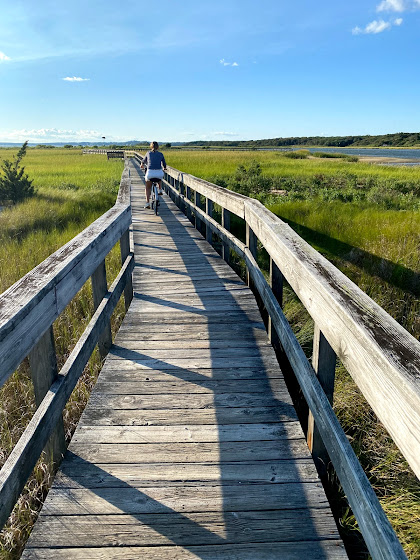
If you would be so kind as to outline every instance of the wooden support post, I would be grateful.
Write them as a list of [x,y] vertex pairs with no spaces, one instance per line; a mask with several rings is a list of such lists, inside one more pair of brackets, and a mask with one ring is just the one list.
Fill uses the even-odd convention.
[[[128,229],[122,236],[120,240],[120,245],[121,261],[123,265],[130,252],[130,230]],[[127,311],[133,298],[133,291],[132,276],[131,274],[124,289],[125,310]]]
[[[185,195],[185,186],[182,180],[182,178],[179,182],[179,191],[181,196],[184,197]],[[182,212],[185,213],[186,211],[186,206],[182,198],[180,198],[180,204],[179,206]]]
[[[257,259],[257,237],[247,222],[246,227],[246,245],[249,249],[256,261]],[[247,285],[251,288],[254,293],[255,291],[248,269],[247,271]]]
[[[173,202],[176,203],[176,195],[174,191],[174,190],[171,189],[170,192],[170,196]],[[169,177],[170,181],[170,185],[175,189],[175,179],[171,176]]]
[[[230,212],[226,209],[222,207],[222,224],[221,222],[222,227],[229,231],[230,231]],[[222,251],[222,256],[225,261],[229,264],[230,262],[230,249],[229,245],[225,242],[223,242]]]
[[[56,379],[58,375],[58,371],[53,331],[52,325],[44,334],[29,354],[30,370],[34,389],[36,405],[39,406],[52,384]],[[59,465],[66,450],[65,435],[62,414],[44,450],[47,457],[47,461],[52,463],[55,470]]]
[[[187,204],[186,210],[186,214],[189,220],[192,222],[192,211],[190,206],[188,205]],[[188,185],[186,188],[186,197],[190,202],[191,200],[191,189]]]
[[[210,198],[206,198],[206,212],[208,216],[213,217],[213,202]],[[206,239],[211,245],[212,243],[212,231],[210,227],[206,224]]]
[[[336,357],[335,353],[319,328],[315,324],[312,364],[317,375],[320,383],[331,405],[333,404],[333,398],[335,377]],[[307,438],[308,445],[313,457],[320,476],[325,476],[327,471],[327,466],[329,462],[329,457],[316,425],[315,426],[313,415],[309,411]]]
[[[279,303],[282,308],[283,305],[283,284],[284,278],[279,268],[270,256],[270,286],[274,295],[276,299]],[[269,339],[276,352],[280,352],[281,348],[280,342],[277,333],[272,324],[271,318],[269,315],[268,326],[268,333]]]
[[[202,208],[201,200],[201,196],[199,192],[195,191],[194,200],[196,206],[200,209]],[[203,223],[201,219],[196,215],[195,226],[200,233],[202,233],[203,227]]]
[[[94,307],[95,311],[98,308],[103,298],[108,291],[106,273],[105,260],[98,267],[91,277]],[[103,360],[110,350],[112,343],[111,325],[109,321],[99,338],[98,345],[100,355]]]

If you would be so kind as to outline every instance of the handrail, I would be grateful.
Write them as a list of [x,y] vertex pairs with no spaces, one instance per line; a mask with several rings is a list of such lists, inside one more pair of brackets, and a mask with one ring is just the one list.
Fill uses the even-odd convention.
[[[373,558],[406,558],[404,553],[336,417],[314,369],[309,363],[287,323],[278,301],[281,288],[268,285],[255,260],[258,239],[270,256],[271,266],[280,285],[284,277],[314,319],[318,344],[330,349],[326,354],[333,357],[333,365],[320,362],[315,368],[318,374],[335,368],[335,352],[349,372],[417,475],[420,475],[420,344],[392,318],[343,274],[302,239],[286,224],[257,201],[184,173],[180,181],[180,170],[168,167],[164,181],[165,187],[181,208],[185,208],[189,217],[205,224],[207,230],[217,234],[224,244],[245,259],[250,279],[269,313],[272,325],[296,375],[315,421],[316,429],[311,438],[319,431],[324,445],[330,456]],[[244,219],[247,227],[247,244],[243,244],[229,232],[229,211]],[[212,201],[222,207],[222,226],[212,218]],[[197,197],[191,202],[191,189],[207,198],[206,212]],[[320,354],[320,347],[314,348],[314,354]],[[141,154],[135,153],[134,157],[141,161]]]
[[[64,432],[62,428],[62,411],[97,343],[102,357],[106,355],[111,343],[110,317],[124,290],[126,309],[133,296],[131,276],[134,266],[134,256],[130,249],[131,204],[130,199],[130,174],[127,162],[122,175],[117,201],[113,207],[82,232],[18,281],[0,296],[0,386],[4,383],[28,354],[38,409],[0,472],[0,527],[4,524],[44,447],[48,443],[48,452],[57,466],[65,449]],[[60,372],[57,371],[52,324],[85,283],[91,276],[95,313],[87,328]],[[118,241],[120,241],[122,267],[116,279],[108,291],[104,259]]]

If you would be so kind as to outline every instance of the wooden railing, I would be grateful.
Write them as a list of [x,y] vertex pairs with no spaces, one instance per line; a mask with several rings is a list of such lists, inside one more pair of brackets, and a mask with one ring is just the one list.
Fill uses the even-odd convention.
[[[122,176],[118,197],[115,205],[90,226],[8,289],[0,297],[0,387],[4,384],[20,363],[29,355],[31,374],[34,386],[37,409],[28,426],[0,471],[0,527],[5,523],[26,481],[45,447],[50,459],[57,465],[61,459],[65,446],[62,412],[97,343],[101,356],[105,356],[112,343],[110,324],[110,317],[124,291],[126,309],[132,300],[133,292],[131,276],[134,265],[134,259],[130,247],[130,235],[131,215],[129,170],[127,165]],[[95,312],[89,324],[59,373],[57,367],[52,324],[91,276]],[[105,266],[105,258],[117,242],[120,242],[122,268],[108,290]]]
[[[206,239],[211,242],[213,232],[222,241],[224,259],[229,262],[231,249],[245,261],[249,283],[269,314],[269,336],[274,346],[280,346],[293,370],[310,410],[308,444],[318,465],[326,463],[330,458],[358,522],[366,543],[373,558],[394,560],[406,557],[398,540],[331,406],[334,384],[336,357],[340,359],[381,421],[389,432],[416,474],[420,477],[420,343],[342,273],[294,232],[289,226],[274,215],[259,202],[175,169],[168,167],[163,184],[171,197],[199,229],[204,223]],[[312,366],[308,361],[282,311],[283,280],[287,281],[314,320],[315,326]],[[270,256],[270,286],[256,263],[258,240]],[[230,214],[238,216],[246,223],[246,244],[242,243],[230,231]],[[221,208],[221,225],[212,216],[215,203]],[[135,153],[135,158],[141,162],[141,154]]]

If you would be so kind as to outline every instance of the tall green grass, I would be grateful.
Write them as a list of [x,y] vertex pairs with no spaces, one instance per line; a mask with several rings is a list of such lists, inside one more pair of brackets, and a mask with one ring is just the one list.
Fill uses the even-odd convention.
[[[23,163],[26,171],[38,190],[34,198],[0,212],[0,292],[2,292],[80,232],[111,207],[115,202],[123,166],[120,160],[106,160],[106,156],[83,156],[80,151],[58,150],[29,150]],[[0,466],[4,463],[26,427],[35,410],[35,404],[28,362],[25,360],[0,391]],[[51,479],[51,470],[48,464],[41,458],[12,513],[6,526],[0,534],[0,559],[13,560],[19,557],[41,505]],[[58,366],[62,366],[91,318],[93,311],[90,282],[88,282],[70,303],[54,324],[54,329]],[[63,413],[67,440],[70,439],[101,366],[100,356],[95,350]],[[117,246],[106,259],[109,284],[114,279],[120,267],[119,250]],[[113,315],[112,328],[115,334],[124,313],[123,305],[121,301]],[[0,158],[10,158],[12,150],[0,150]]]
[[420,167],[398,167],[346,161],[341,158],[328,159],[327,161],[320,158],[302,159],[296,160],[285,157],[282,152],[273,152],[251,151],[247,152],[211,151],[188,152],[168,151],[165,155],[168,164],[183,171],[203,178],[215,176],[228,177],[235,172],[239,165],[248,166],[250,161],[255,160],[259,162],[265,175],[273,177],[293,177],[297,178],[312,177],[316,175],[332,175],[344,173],[349,173],[361,178],[371,178],[388,179],[394,182],[420,182]]

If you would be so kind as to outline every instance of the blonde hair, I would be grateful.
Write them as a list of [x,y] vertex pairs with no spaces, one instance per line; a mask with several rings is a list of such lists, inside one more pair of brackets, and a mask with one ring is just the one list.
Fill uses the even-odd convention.
[[154,141],[150,143],[150,149],[153,151],[157,151],[159,148],[159,144],[155,141]]

